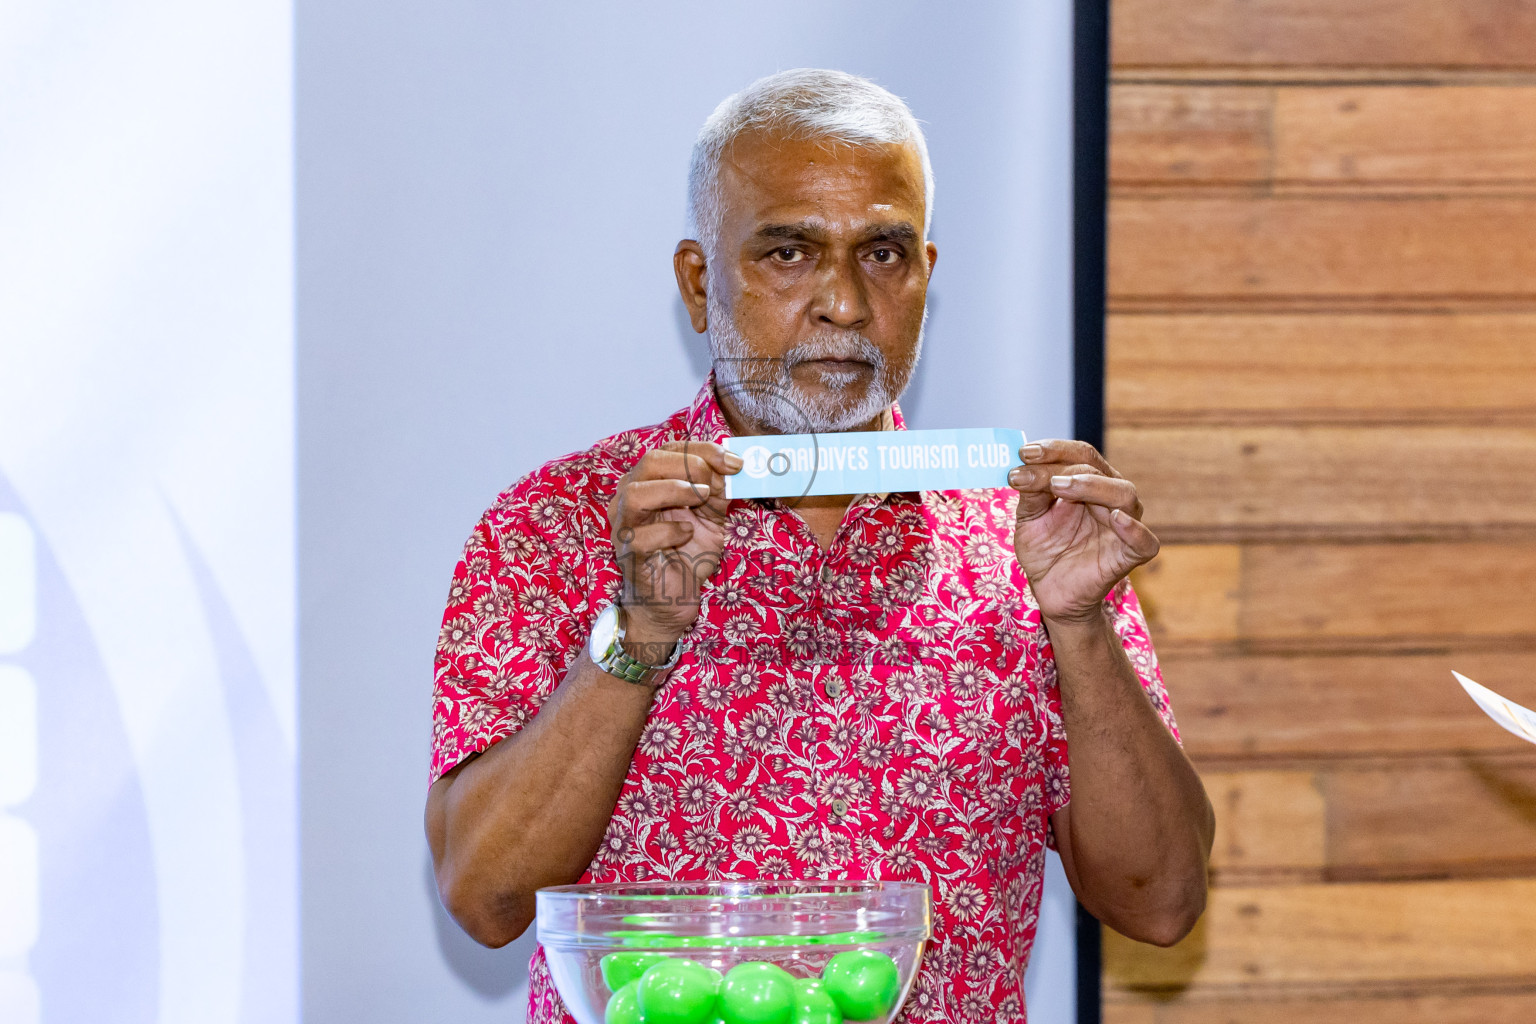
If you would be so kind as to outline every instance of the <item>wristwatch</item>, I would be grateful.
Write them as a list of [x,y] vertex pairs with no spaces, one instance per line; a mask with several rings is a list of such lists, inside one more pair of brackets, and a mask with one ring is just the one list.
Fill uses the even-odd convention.
[[639,685],[658,687],[678,661],[683,646],[675,641],[669,657],[663,664],[653,665],[633,658],[622,649],[625,631],[619,606],[610,602],[598,615],[589,638],[588,653],[594,664],[615,677]]

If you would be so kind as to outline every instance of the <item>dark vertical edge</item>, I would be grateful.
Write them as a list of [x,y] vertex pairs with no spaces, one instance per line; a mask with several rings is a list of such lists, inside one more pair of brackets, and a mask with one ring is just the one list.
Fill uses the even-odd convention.
[[1078,1024],[1102,1024],[1102,959],[1100,922],[1079,904],[1076,908],[1076,1015]]
[[[1104,401],[1107,228],[1107,169],[1110,0],[1074,0],[1073,167],[1074,186],[1073,209],[1074,270],[1073,275],[1074,429],[1076,437],[1103,449],[1105,413]],[[1077,1024],[1100,1024],[1102,1017],[1102,959],[1100,922],[1079,905],[1076,914]]]
[[1074,344],[1074,429],[1078,439],[1103,447],[1104,403],[1108,105],[1109,0],[1074,0],[1073,168],[1074,172],[1073,230],[1074,247],[1073,298]]

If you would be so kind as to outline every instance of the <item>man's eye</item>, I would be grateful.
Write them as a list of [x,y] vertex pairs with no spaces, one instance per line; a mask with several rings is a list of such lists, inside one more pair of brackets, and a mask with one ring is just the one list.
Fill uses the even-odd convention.
[[786,247],[775,250],[774,257],[781,263],[793,263],[801,261],[804,255],[800,250],[790,247]]
[[886,264],[894,262],[898,259],[898,255],[894,250],[888,249],[877,249],[870,254],[876,263]]

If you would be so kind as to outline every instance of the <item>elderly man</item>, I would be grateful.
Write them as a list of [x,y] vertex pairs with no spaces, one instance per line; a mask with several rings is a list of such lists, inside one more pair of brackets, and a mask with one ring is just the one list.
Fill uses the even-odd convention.
[[[485,513],[458,564],[438,645],[433,766],[425,821],[445,905],[473,937],[492,946],[512,941],[532,923],[537,888],[582,880],[871,878],[926,881],[934,890],[936,933],[904,1013],[907,1020],[1023,1021],[1022,977],[1035,931],[1045,848],[1053,842],[1079,900],[1102,921],[1136,939],[1169,945],[1187,933],[1203,909],[1213,816],[1198,778],[1180,748],[1143,617],[1125,575],[1158,551],[1134,489],[1087,443],[1048,440],[1025,446],[1009,489],[729,501],[724,480],[742,465],[720,442],[733,435],[905,428],[895,400],[909,382],[921,348],[926,290],[938,253],[927,237],[933,185],[923,135],[904,103],[872,83],[839,72],[798,70],[765,78],[724,102],[705,123],[695,147],[689,190],[697,237],[678,244],[673,267],[695,330],[709,333],[715,369],[692,404],[658,425],[621,433],[522,478]],[[539,953],[532,962],[531,1022],[567,1021]]]

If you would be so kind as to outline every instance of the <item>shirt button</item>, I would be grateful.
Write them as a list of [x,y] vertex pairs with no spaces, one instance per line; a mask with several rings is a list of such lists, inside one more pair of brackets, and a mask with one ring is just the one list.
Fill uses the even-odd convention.
[[831,807],[832,812],[836,817],[841,818],[847,814],[848,808],[847,802],[840,798],[832,800]]
[[828,697],[835,700],[841,696],[844,690],[844,685],[839,679],[832,679],[825,684],[825,689]]

